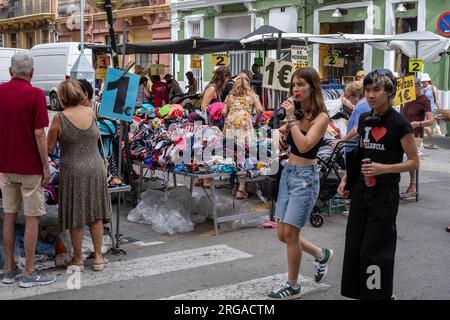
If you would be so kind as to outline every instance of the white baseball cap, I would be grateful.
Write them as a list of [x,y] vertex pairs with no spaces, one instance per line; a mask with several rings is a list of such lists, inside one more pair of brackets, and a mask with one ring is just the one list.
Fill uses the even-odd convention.
[[431,81],[431,79],[428,73],[423,73],[419,75],[419,79],[420,77],[421,82],[430,81]]

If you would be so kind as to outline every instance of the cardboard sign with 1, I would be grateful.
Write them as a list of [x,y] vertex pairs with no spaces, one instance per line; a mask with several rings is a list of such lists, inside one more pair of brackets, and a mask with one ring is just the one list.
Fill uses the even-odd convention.
[[289,91],[292,75],[295,70],[293,62],[284,61],[280,61],[268,58],[265,63],[263,79],[263,87],[271,89],[285,91]]
[[115,119],[131,122],[134,112],[139,84],[140,77],[136,74],[130,73],[123,74],[123,71],[119,69],[109,68],[107,74],[106,81],[99,111],[99,115]]

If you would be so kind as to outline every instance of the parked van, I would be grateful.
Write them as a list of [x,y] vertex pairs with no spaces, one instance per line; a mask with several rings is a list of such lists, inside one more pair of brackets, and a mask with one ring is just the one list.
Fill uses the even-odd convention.
[[[60,110],[60,107],[57,95],[57,87],[62,80],[70,79],[70,71],[80,55],[79,42],[62,42],[60,43],[54,43],[40,44],[32,47],[31,51],[34,61],[34,73],[32,81],[32,85],[41,89],[45,92],[47,103],[51,110]],[[92,50],[85,48],[84,53],[88,61],[92,64]]]
[[11,79],[9,69],[11,65],[11,59],[13,55],[17,52],[21,51],[25,52],[29,52],[30,51],[25,49],[9,48],[0,48],[0,83],[8,82]]

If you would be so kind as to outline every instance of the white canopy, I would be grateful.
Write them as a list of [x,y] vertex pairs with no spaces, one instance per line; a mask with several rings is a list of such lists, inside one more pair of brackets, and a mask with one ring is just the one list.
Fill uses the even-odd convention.
[[[303,39],[305,42],[319,44],[347,44],[362,43],[367,44],[379,49],[388,51],[399,50],[408,57],[416,57],[416,46],[418,51],[417,57],[423,59],[425,63],[439,62],[441,53],[447,51],[450,46],[450,39],[438,35],[432,32],[426,31],[421,32],[412,32],[396,35],[376,35],[354,34],[337,34],[317,35],[301,33],[282,33],[282,38],[297,40]],[[259,41],[264,41],[264,39],[278,39],[278,34],[273,33],[269,34],[257,35],[241,41],[242,44]]]

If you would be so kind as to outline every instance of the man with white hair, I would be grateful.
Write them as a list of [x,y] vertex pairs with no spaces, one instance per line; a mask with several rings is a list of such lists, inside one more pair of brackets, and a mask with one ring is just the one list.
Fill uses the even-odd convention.
[[[3,236],[4,248],[8,270],[3,277],[3,284],[14,284],[16,280],[20,278],[19,287],[30,287],[50,284],[56,281],[55,277],[35,270],[35,254],[40,218],[45,213],[44,204],[44,197],[42,187],[50,178],[45,128],[49,123],[45,96],[42,90],[34,87],[30,84],[33,74],[33,58],[27,53],[19,52],[12,57],[10,70],[11,80],[0,85],[0,149],[2,153],[0,160],[0,171],[2,175],[0,181],[4,207]],[[25,268],[22,272],[17,266],[14,256],[15,232],[15,225],[22,202],[25,216],[25,233],[24,238],[25,260]]]

